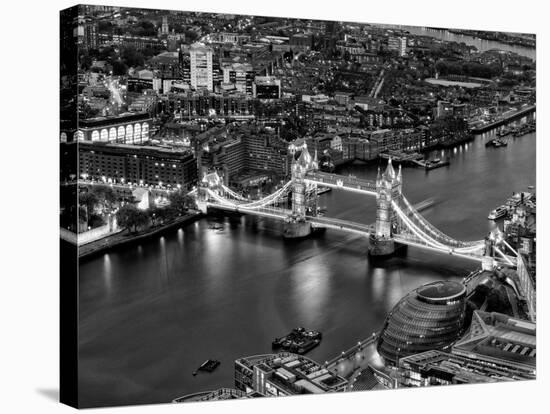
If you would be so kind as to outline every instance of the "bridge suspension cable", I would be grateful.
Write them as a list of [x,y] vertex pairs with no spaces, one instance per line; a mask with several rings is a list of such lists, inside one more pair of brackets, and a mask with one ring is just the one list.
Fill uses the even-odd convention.
[[282,188],[271,194],[261,199],[245,203],[231,200],[221,196],[214,191],[210,189],[207,190],[209,195],[221,204],[229,206],[233,206],[235,208],[260,209],[278,202],[289,192],[292,183],[288,181]]
[[221,187],[224,191],[224,192],[228,194],[232,197],[238,200],[244,201],[248,201],[248,199],[239,194],[228,187],[222,184]]
[[[402,242],[419,242],[427,247],[450,253],[454,253],[472,256],[481,256],[486,243],[482,240],[478,241],[465,242],[453,239],[439,230],[423,217],[410,203],[403,195],[391,202],[392,208],[408,233],[397,234],[397,240],[402,239]],[[257,212],[257,214],[278,217],[287,216],[292,212],[286,208],[286,197],[292,189],[292,179],[276,191],[258,200],[251,201],[223,184],[219,185],[220,195],[216,189],[206,188],[207,193],[212,200],[214,205],[218,204],[222,208],[252,212]],[[322,220],[315,219],[320,224],[331,225],[342,229],[347,228],[357,232],[369,233],[373,229],[336,219],[326,218]],[[353,188],[344,186],[345,190],[353,191]],[[282,208],[276,205],[281,202],[285,204]],[[325,180],[317,184],[327,184]]]
[[[427,234],[423,229],[418,227],[401,209],[395,201],[392,201],[392,206],[401,220],[414,235],[425,243],[430,246],[438,249],[460,253],[472,253],[481,250],[484,246],[484,242],[482,241],[476,243],[468,246],[459,247],[447,244],[436,239]],[[457,241],[449,238],[448,239],[457,243]]]
[[423,228],[425,232],[430,233],[435,241],[442,242],[446,244],[453,245],[457,248],[461,248],[474,247],[474,249],[477,249],[484,243],[483,240],[465,242],[463,241],[459,241],[450,237],[442,232],[434,226],[419,213],[410,203],[403,195],[401,198],[406,208],[406,209],[419,223],[419,227]]

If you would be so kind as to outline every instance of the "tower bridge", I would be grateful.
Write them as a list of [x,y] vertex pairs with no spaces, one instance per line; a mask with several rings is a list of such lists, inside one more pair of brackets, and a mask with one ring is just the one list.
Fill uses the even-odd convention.
[[[516,266],[515,255],[506,252],[507,245],[500,235],[492,233],[483,240],[471,241],[459,241],[445,234],[426,220],[405,197],[402,190],[403,182],[401,166],[395,171],[390,157],[384,173],[379,170],[375,182],[355,177],[321,172],[318,168],[317,152],[313,158],[308,151],[307,147],[304,143],[297,157],[293,157],[291,179],[277,190],[259,200],[249,200],[223,184],[223,180],[214,172],[205,175],[194,194],[199,208],[205,213],[210,209],[219,209],[284,221],[284,237],[289,238],[307,237],[316,228],[332,229],[361,235],[367,237],[369,256],[387,256],[392,254],[399,245],[412,246],[429,251],[451,255],[480,262],[483,268],[489,270],[500,264]],[[376,197],[376,219],[374,224],[370,225],[317,215],[318,185]]]

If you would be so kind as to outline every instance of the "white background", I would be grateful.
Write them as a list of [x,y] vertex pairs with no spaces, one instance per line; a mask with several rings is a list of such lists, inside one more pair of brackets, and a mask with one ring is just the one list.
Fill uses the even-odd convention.
[[[0,336],[1,364],[0,413],[37,413],[70,412],[74,409],[58,403],[58,175],[58,40],[59,10],[75,3],[60,0],[31,3],[19,0],[2,1],[0,65],[1,145],[0,236]],[[548,74],[549,16],[543,1],[490,1],[486,0],[424,1],[389,0],[367,1],[340,0],[329,2],[313,1],[309,4],[297,0],[247,1],[242,0],[197,2],[159,0],[101,1],[97,3],[115,5],[354,21],[527,32],[537,34],[538,113],[537,122],[537,168],[539,225],[538,314],[538,380],[534,382],[340,394],[318,396],[177,405],[173,404],[91,410],[86,412],[148,413],[185,411],[191,413],[248,412],[286,413],[305,412],[406,412],[550,412],[547,349],[543,351],[546,342],[545,318],[547,290],[545,280],[548,222],[548,192],[545,180],[548,170],[546,157],[550,155],[543,130],[549,93],[543,82]]]

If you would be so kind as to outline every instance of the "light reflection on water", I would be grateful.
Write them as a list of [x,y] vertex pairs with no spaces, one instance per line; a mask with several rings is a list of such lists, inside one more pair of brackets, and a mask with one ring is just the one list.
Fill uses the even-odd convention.
[[[79,381],[83,404],[116,404],[164,402],[182,394],[233,385],[233,361],[240,356],[271,352],[271,340],[297,326],[323,331],[323,342],[308,355],[319,361],[327,360],[380,328],[388,312],[401,297],[421,284],[440,279],[458,280],[477,266],[473,263],[412,248],[386,261],[376,263],[367,261],[365,238],[330,231],[318,237],[288,243],[283,241],[281,224],[270,220],[239,217],[203,219],[188,226],[142,242],[136,247],[125,247],[83,262],[80,267],[80,307],[79,314],[80,374]],[[486,215],[514,191],[526,190],[528,185],[535,185],[535,141],[533,134],[510,140],[507,148],[486,148],[481,137],[468,144],[468,151],[435,151],[430,157],[450,157],[450,166],[428,171],[403,168],[403,191],[413,204],[433,197],[437,203],[421,213],[433,224],[451,236],[464,240],[480,240],[492,226]],[[375,221],[375,199],[334,190],[321,196],[320,205],[326,206],[328,215],[370,224]],[[193,377],[190,373],[208,357],[218,359],[223,363],[215,373]],[[350,166],[343,168],[342,173],[370,179],[376,178],[377,164],[369,166]],[[224,224],[221,231],[209,228],[213,223]]]

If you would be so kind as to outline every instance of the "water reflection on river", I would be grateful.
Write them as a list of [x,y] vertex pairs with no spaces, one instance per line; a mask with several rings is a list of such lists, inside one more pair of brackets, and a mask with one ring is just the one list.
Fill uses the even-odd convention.
[[[376,264],[367,261],[365,239],[331,230],[320,237],[287,243],[281,239],[281,224],[270,220],[246,217],[206,218],[140,244],[115,250],[82,263],[80,269],[80,322],[79,341],[80,351],[79,384],[82,405],[100,405],[166,402],[179,395],[233,385],[233,361],[240,356],[269,352],[272,339],[298,326],[321,330],[324,336],[321,345],[309,354],[314,359],[324,361],[368,336],[380,327],[387,313],[400,297],[419,285],[438,279],[457,280],[476,267],[475,263],[411,248],[401,256]],[[451,166],[426,172],[419,169],[405,168],[403,191],[413,204],[433,196],[437,202],[423,213],[427,219],[449,235],[465,240],[482,239],[488,227],[487,213],[513,192],[535,184],[535,135],[531,134],[520,138],[510,138],[507,148],[484,148],[485,137],[442,154],[451,158]],[[367,223],[374,222],[375,199],[332,190],[322,196],[321,204],[327,208],[327,215]],[[341,173],[372,179],[376,176],[377,165],[345,167]],[[192,376],[191,372],[208,357],[218,359],[223,363],[214,373]],[[222,231],[208,228],[213,221],[223,223]]]

